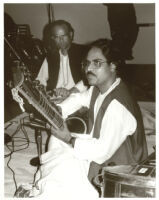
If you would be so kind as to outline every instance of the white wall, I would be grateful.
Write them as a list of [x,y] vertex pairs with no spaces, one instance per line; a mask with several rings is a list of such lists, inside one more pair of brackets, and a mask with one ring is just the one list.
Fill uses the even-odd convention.
[[82,43],[88,42],[102,37],[106,37],[111,38],[110,33],[109,25],[107,19],[107,7],[102,5],[103,4],[54,4],[55,15],[55,19],[62,19],[62,18],[67,20],[70,21],[75,30],[75,36],[74,40],[77,42]]
[[[100,4],[81,4],[77,3],[73,4],[68,3],[66,4],[52,4],[54,9],[55,19],[63,19],[67,20],[71,23],[75,30],[75,36],[74,41],[78,43],[83,43],[91,41],[102,37],[106,37],[111,38],[110,33],[109,25],[107,19],[107,7]],[[42,33],[44,25],[48,22],[47,8],[47,4],[4,4],[4,9],[13,19],[17,24],[29,24],[30,26],[31,32],[35,37],[42,38]],[[136,44],[133,49],[133,53],[134,59],[129,63],[144,64],[155,64],[155,27],[142,27],[140,29]],[[136,12],[137,20],[138,23],[155,23],[155,4],[134,4]]]

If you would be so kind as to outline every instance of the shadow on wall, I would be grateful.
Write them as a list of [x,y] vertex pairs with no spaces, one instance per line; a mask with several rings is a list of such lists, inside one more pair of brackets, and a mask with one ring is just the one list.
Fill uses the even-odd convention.
[[137,24],[136,21],[136,15],[134,5],[129,3],[130,4],[125,4],[117,3],[113,4],[109,3],[108,4],[104,4],[108,9],[108,21],[110,26],[111,36],[114,41],[119,48],[120,48],[124,55],[126,60],[132,60],[133,58],[132,53],[132,49],[137,39],[139,29]]
[[156,95],[155,72],[155,65],[153,64],[124,64],[126,65],[122,66],[119,73],[121,77],[127,84],[129,86],[132,93],[134,97],[137,101],[144,101],[155,102]]

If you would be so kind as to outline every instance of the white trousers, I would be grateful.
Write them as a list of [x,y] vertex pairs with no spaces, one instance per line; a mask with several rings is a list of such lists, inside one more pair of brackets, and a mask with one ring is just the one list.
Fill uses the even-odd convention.
[[96,190],[89,181],[87,177],[87,173],[85,169],[85,165],[84,161],[82,161],[76,158],[73,151],[73,148],[51,135],[48,148],[48,152],[41,155],[41,161],[42,165],[39,170],[36,177],[36,184],[40,190],[34,189],[34,196],[38,196],[39,198],[46,199],[84,199],[97,199],[99,196]]

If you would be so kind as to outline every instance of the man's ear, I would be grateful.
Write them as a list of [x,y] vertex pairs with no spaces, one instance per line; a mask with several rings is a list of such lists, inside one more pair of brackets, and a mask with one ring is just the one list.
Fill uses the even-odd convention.
[[69,33],[71,40],[73,40],[74,34],[72,31]]
[[112,72],[115,72],[116,71],[116,67],[115,63],[110,63],[110,68]]

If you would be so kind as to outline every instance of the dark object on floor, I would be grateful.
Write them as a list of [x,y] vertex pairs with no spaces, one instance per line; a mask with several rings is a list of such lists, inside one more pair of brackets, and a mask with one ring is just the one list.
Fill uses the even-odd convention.
[[40,166],[40,162],[39,157],[36,157],[30,160],[30,165],[35,166]]
[[9,135],[5,133],[4,138],[4,143],[6,144],[12,141],[11,135],[10,137]]

